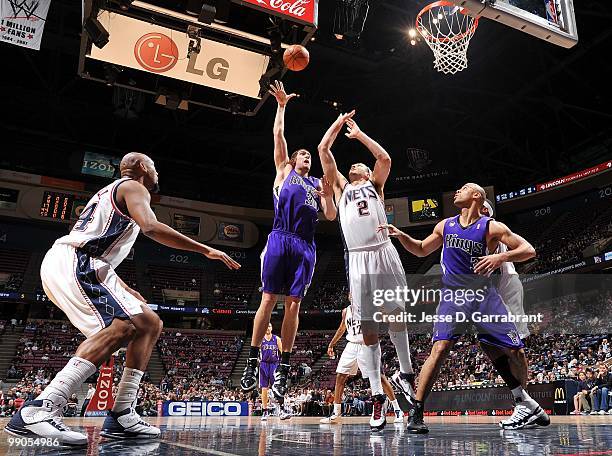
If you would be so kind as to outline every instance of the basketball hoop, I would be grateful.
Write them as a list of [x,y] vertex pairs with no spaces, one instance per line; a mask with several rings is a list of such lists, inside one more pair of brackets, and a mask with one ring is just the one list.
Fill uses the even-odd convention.
[[419,13],[416,20],[416,27],[434,54],[434,68],[438,71],[447,74],[454,74],[465,69],[468,63],[467,52],[470,41],[478,26],[478,17],[471,16],[466,10],[449,1],[443,0],[432,3],[423,8]]

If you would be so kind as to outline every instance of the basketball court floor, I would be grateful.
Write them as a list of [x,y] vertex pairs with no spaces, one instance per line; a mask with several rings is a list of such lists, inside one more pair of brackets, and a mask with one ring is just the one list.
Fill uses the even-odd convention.
[[[431,428],[428,435],[408,435],[403,425],[389,424],[382,435],[370,436],[366,418],[345,418],[342,425],[320,425],[317,418],[296,417],[282,422],[273,417],[262,423],[258,417],[214,418],[152,418],[148,421],[162,428],[162,438],[156,441],[144,442],[117,442],[99,438],[99,431],[103,420],[99,418],[66,419],[67,424],[74,427],[82,426],[89,436],[90,444],[88,450],[37,446],[19,446],[4,432],[0,437],[0,454],[15,455],[171,455],[211,455],[222,456],[245,455],[371,455],[375,456],[396,455],[529,455],[612,455],[612,416],[574,417],[567,416],[553,417],[550,427],[512,431],[501,431],[497,425],[498,417],[442,417],[426,418]],[[0,426],[4,427],[7,419],[2,419]]]

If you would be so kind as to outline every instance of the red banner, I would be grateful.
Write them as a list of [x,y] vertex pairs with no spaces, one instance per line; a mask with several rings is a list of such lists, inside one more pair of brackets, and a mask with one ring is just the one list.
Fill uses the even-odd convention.
[[247,3],[268,11],[274,14],[315,26],[317,25],[318,0],[242,0],[243,3]]
[[542,184],[537,184],[537,191],[541,191],[546,190],[578,180],[592,175],[597,174],[608,169],[612,169],[612,161],[609,161],[598,165],[591,168],[586,169]]
[[85,416],[107,416],[107,411],[111,410],[114,404],[114,399],[112,395],[113,379],[113,356],[109,360],[100,367],[96,390],[86,409]]

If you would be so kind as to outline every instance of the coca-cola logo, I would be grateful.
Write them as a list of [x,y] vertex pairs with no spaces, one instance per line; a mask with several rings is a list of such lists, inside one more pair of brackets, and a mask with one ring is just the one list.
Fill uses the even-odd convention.
[[246,0],[251,3],[255,3],[262,7],[279,11],[279,12],[301,18],[305,18],[307,16],[311,19],[313,6],[313,0]]

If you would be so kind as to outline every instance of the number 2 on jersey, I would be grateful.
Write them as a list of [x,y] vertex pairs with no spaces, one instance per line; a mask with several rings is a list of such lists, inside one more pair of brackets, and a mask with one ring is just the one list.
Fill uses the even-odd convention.
[[88,225],[91,221],[93,219],[93,215],[97,206],[97,203],[93,203],[92,205],[85,208],[82,212],[72,230],[79,231],[85,231]]
[[356,203],[357,205],[359,216],[366,216],[370,215],[369,209],[368,206],[368,201],[366,200],[361,200]]

